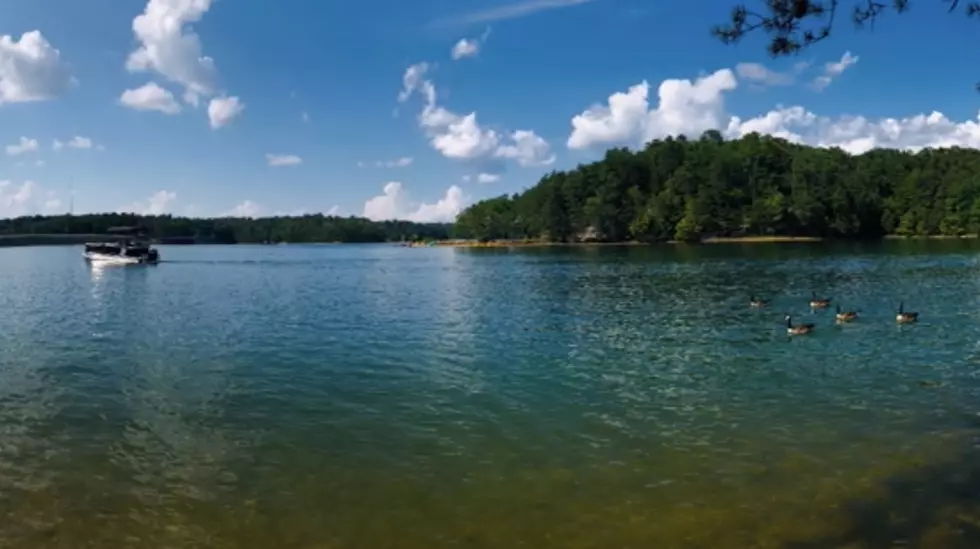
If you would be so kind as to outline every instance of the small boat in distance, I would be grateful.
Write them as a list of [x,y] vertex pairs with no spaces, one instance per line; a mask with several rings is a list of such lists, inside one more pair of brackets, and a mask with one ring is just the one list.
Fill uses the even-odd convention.
[[151,247],[146,236],[146,229],[142,227],[113,227],[107,232],[120,235],[116,241],[112,241],[93,243],[86,243],[83,255],[87,261],[114,264],[156,264],[159,260],[159,255],[156,249]]

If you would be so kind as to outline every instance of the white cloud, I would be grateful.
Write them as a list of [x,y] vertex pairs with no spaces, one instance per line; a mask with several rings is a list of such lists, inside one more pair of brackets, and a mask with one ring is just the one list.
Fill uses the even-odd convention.
[[499,157],[516,160],[519,165],[523,167],[551,165],[555,160],[555,155],[551,154],[549,144],[542,138],[529,130],[517,130],[510,135],[515,144],[500,146],[494,154]]
[[443,197],[434,204],[414,202],[399,182],[392,181],[385,185],[382,194],[366,201],[362,215],[367,218],[378,221],[398,219],[420,222],[452,222],[470,200],[463,193],[462,189],[455,185],[451,186]]
[[302,111],[304,112],[301,112],[301,119],[304,123],[308,123],[312,120],[311,119],[309,115],[306,111]]
[[451,58],[454,60],[459,60],[464,58],[477,56],[486,42],[491,32],[490,26],[489,26],[479,38],[464,38],[459,40],[453,47],[451,51]]
[[[132,72],[152,71],[183,87],[182,100],[196,109],[203,98],[211,98],[207,109],[211,128],[216,129],[224,126],[242,113],[244,105],[237,96],[229,97],[217,87],[218,75],[213,58],[204,55],[200,39],[190,26],[200,21],[211,6],[213,0],[148,0],[144,12],[133,20],[132,29],[140,46],[128,56],[126,68]],[[162,108],[173,112],[174,107],[164,98],[160,98]]]
[[67,146],[71,148],[80,149],[89,149],[93,148],[93,143],[91,139],[86,137],[79,136],[75,136],[68,142]]
[[761,85],[774,86],[783,86],[792,84],[795,81],[794,74],[774,71],[759,63],[738,63],[735,68],[738,77],[744,80],[757,83]]
[[[400,157],[400,158],[385,161],[379,160],[373,164],[377,167],[392,168],[405,167],[410,166],[414,161],[413,157]],[[358,162],[358,167],[363,167],[367,164],[363,162]]]
[[232,217],[253,218],[259,215],[263,208],[258,204],[250,200],[245,200],[245,201],[237,205],[231,210],[223,215],[225,217]]
[[181,112],[181,107],[170,91],[163,88],[154,82],[151,82],[139,88],[125,90],[119,98],[119,103],[131,109],[142,111],[156,111],[171,115]]
[[244,103],[240,102],[239,97],[223,97],[210,100],[208,107],[208,113],[211,129],[217,129],[226,125],[241,114],[245,107]]
[[451,51],[451,56],[453,60],[458,60],[463,58],[476,56],[480,49],[480,43],[476,40],[463,38],[459,40],[453,47]]
[[422,62],[409,66],[406,70],[403,76],[403,88],[399,93],[397,98],[399,102],[404,102],[408,100],[414,92],[420,92],[425,96],[426,102],[431,104],[435,102],[435,91],[434,87],[430,81],[423,79],[430,69],[429,63]]
[[269,167],[279,167],[294,166],[302,164],[302,160],[299,156],[284,154],[266,154],[266,157]]
[[36,194],[37,186],[35,182],[31,181],[25,181],[19,186],[5,180],[0,182],[0,217],[16,217],[38,213],[34,198]]
[[47,191],[45,201],[43,205],[44,211],[48,213],[53,213],[61,209],[62,203],[60,199],[55,191]]
[[658,88],[659,104],[656,108],[650,110],[648,100],[649,84],[645,81],[629,88],[626,93],[618,92],[609,97],[607,105],[594,105],[572,119],[573,130],[567,142],[569,148],[580,149],[603,145],[642,143],[656,138],[677,134],[698,135],[707,129],[718,128],[725,119],[723,93],[736,88],[737,82],[731,70],[722,69],[693,81],[681,79],[666,79]]
[[494,130],[481,128],[476,119],[476,112],[472,112],[464,116],[459,116],[440,107],[428,105],[420,116],[420,123],[429,133],[431,146],[445,156],[449,158],[460,159],[474,159],[488,155],[496,148],[500,140],[499,136]]
[[499,181],[501,177],[499,174],[479,173],[476,178],[477,182],[483,184],[493,183]]
[[526,0],[460,16],[434,21],[433,26],[444,26],[463,25],[520,18],[539,12],[549,10],[575,6],[587,3],[594,0]]
[[853,55],[847,50],[842,56],[840,60],[836,62],[829,62],[825,64],[823,74],[814,79],[812,86],[816,91],[821,91],[831,84],[831,82],[842,74],[846,70],[855,64],[859,61],[859,57]]
[[38,30],[23,33],[18,41],[9,35],[0,35],[0,104],[49,100],[66,93],[74,83],[67,66],[61,59],[59,50],[53,48]]
[[326,211],[326,215],[329,216],[339,216],[340,214],[340,208],[338,205],[334,205]]
[[199,22],[211,6],[211,0],[149,0],[143,13],[133,20],[132,27],[139,46],[127,59],[126,68],[131,71],[153,71],[184,87],[185,102],[196,104],[198,96],[209,96],[213,94],[217,78],[217,73],[213,59],[204,55],[199,37],[188,25]]
[[35,162],[35,166],[37,167],[41,167],[45,166],[45,161],[41,160],[39,160]]
[[105,150],[104,145],[96,145],[91,138],[80,136],[75,136],[66,143],[56,139],[53,141],[52,150],[56,152],[63,150],[66,146],[75,149],[93,149],[101,151]]
[[39,149],[39,144],[37,140],[25,137],[20,137],[18,143],[13,145],[6,145],[6,154],[13,156],[31,152],[37,152]]
[[570,149],[622,145],[639,146],[652,139],[681,134],[694,138],[709,129],[716,129],[729,138],[737,138],[753,132],[781,137],[790,141],[821,147],[838,147],[856,155],[875,148],[893,148],[913,151],[931,147],[961,146],[980,149],[980,117],[962,122],[952,120],[939,112],[901,117],[874,119],[854,115],[832,116],[819,115],[801,106],[779,106],[758,116],[744,118],[727,113],[723,96],[738,85],[730,71],[724,69],[694,82],[686,80],[666,80],[659,87],[659,104],[652,110],[647,101],[647,86],[645,82],[611,96],[607,105],[592,107],[572,119],[573,130],[568,140]]
[[[423,96],[425,103],[417,121],[429,138],[430,145],[445,157],[463,160],[475,160],[495,157],[513,159],[523,166],[544,165],[553,162],[554,158],[549,152],[549,144],[531,131],[521,129],[505,137],[495,130],[481,127],[475,111],[465,115],[459,115],[437,104],[437,96],[434,84],[424,78],[428,68],[427,63],[419,63],[408,68],[403,78],[403,89],[398,98],[402,102],[416,92]],[[505,143],[508,138],[514,143]]]
[[141,215],[161,215],[173,212],[173,206],[177,196],[174,192],[162,190],[155,193],[145,201],[139,201],[120,207],[117,211],[125,213],[133,213]]

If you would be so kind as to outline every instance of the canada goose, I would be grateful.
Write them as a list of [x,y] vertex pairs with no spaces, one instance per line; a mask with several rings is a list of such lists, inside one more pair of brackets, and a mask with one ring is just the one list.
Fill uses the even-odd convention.
[[839,303],[836,307],[836,320],[839,322],[849,322],[854,320],[858,318],[858,312],[854,311],[842,311]]
[[826,308],[830,305],[832,299],[828,298],[824,299],[817,298],[815,290],[814,291],[809,302],[811,308],[819,309]]
[[794,326],[790,315],[786,315],[787,333],[791,335],[802,335],[811,333],[814,329],[815,325],[811,323],[796,325]]
[[767,300],[757,299],[754,295],[750,297],[750,307],[760,308],[765,307],[769,305],[769,301]]
[[918,317],[919,312],[908,312],[904,311],[904,300],[900,304],[896,318],[897,323],[909,323],[916,322]]

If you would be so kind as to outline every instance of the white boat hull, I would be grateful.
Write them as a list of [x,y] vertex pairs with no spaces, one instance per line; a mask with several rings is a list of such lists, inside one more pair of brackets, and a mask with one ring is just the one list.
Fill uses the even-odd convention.
[[148,263],[143,261],[142,258],[117,255],[95,253],[93,252],[85,252],[84,255],[85,259],[91,262],[95,263],[111,265],[134,265]]

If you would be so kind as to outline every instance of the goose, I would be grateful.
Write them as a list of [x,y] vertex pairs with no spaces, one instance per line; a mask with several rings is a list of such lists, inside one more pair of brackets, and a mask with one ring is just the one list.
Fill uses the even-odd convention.
[[859,314],[855,311],[842,311],[842,310],[839,304],[836,307],[836,313],[835,317],[838,322],[849,322],[854,320],[858,318]]
[[816,292],[812,292],[811,298],[809,302],[811,308],[819,309],[826,308],[831,304],[831,298],[822,299],[816,297]]
[[919,312],[908,312],[904,311],[904,300],[900,304],[896,318],[897,323],[909,323],[916,322],[918,317]]
[[811,333],[814,329],[815,325],[811,323],[797,325],[793,325],[791,316],[786,314],[787,332],[790,335],[803,335]]

